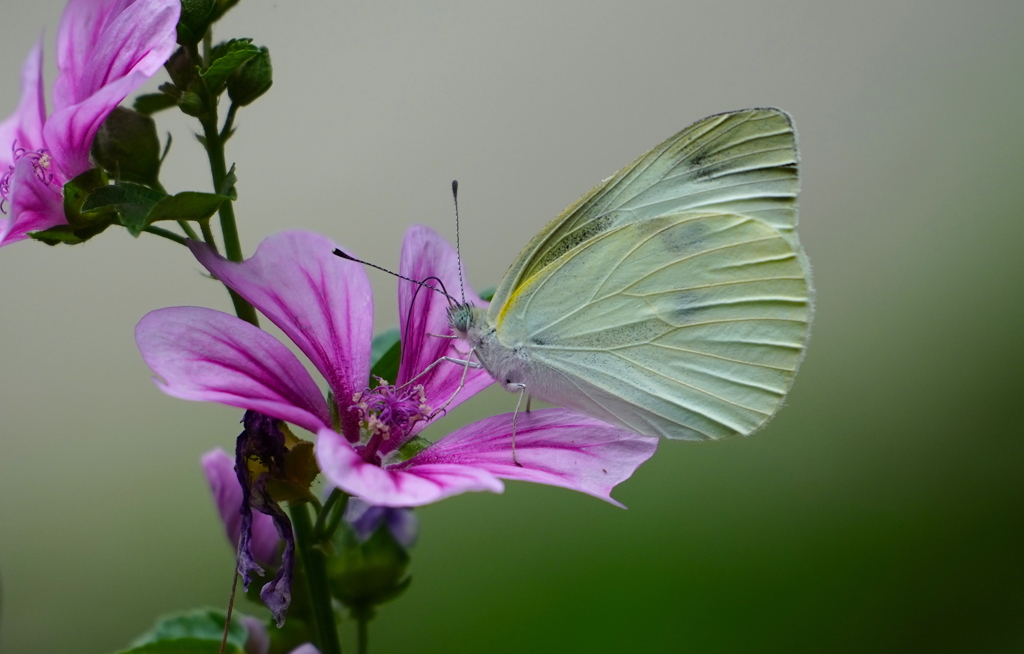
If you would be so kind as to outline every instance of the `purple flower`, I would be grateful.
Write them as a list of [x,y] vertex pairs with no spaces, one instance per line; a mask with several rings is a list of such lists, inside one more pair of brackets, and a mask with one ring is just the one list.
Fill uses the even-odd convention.
[[394,540],[406,549],[411,548],[416,542],[418,535],[418,521],[412,510],[405,508],[391,508],[371,505],[358,498],[352,498],[348,501],[343,518],[352,528],[359,542],[364,543],[380,528],[382,524],[386,525]]
[[[261,620],[252,616],[240,615],[237,617],[247,628],[249,632],[248,638],[245,644],[245,654],[268,654],[270,650],[270,638],[265,623]],[[289,652],[289,654],[320,654],[318,649],[310,643],[306,643]]]
[[[145,316],[136,329],[136,338],[144,359],[159,376],[158,384],[165,393],[185,399],[221,402],[285,420],[317,434],[316,457],[324,476],[333,484],[368,503],[386,507],[414,507],[467,491],[503,491],[502,478],[530,481],[579,490],[612,503],[610,491],[656,451],[656,439],[640,436],[566,409],[554,408],[519,414],[516,435],[517,467],[511,453],[512,414],[492,417],[463,428],[414,453],[405,447],[425,426],[493,381],[485,372],[438,360],[444,355],[459,356],[455,341],[435,336],[449,333],[446,296],[403,280],[399,285],[399,310],[402,339],[402,357],[396,385],[367,389],[372,329],[372,302],[368,280],[361,265],[332,255],[335,244],[316,234],[292,231],[266,238],[249,261],[230,263],[201,243],[189,245],[202,264],[217,278],[245,298],[288,335],[326,379],[334,404],[332,408],[298,358],[273,336],[233,316],[204,308],[180,307],[157,310]],[[415,280],[432,280],[450,290],[459,288],[457,255],[437,234],[422,226],[408,231],[402,251],[401,273]],[[479,305],[483,302],[467,290],[467,301]]]
[[28,238],[28,232],[44,230],[67,222],[63,208],[62,185],[92,167],[89,156],[95,134],[110,112],[128,95],[159,70],[174,49],[180,0],[70,0],[64,11],[57,34],[57,59],[58,75],[53,91],[54,111],[47,117],[43,88],[41,40],[30,52],[22,68],[22,96],[17,110],[0,125],[0,242],[0,246]]

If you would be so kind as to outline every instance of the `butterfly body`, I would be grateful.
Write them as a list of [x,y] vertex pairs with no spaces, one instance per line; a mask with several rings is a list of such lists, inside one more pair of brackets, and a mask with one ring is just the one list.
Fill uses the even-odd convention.
[[643,434],[690,440],[716,439],[755,431],[775,413],[789,389],[805,349],[811,313],[809,266],[796,237],[797,151],[791,118],[777,109],[753,109],[709,117],[680,132],[617,173],[566,210],[529,243],[502,280],[488,309],[460,306],[449,313],[453,331],[468,342],[481,365],[505,388],[574,409]]

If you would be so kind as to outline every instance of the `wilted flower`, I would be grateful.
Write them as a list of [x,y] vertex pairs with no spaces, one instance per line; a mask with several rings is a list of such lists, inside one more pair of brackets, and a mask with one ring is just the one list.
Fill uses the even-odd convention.
[[[209,485],[216,506],[224,525],[227,537],[232,546],[237,549],[241,532],[242,518],[241,512],[243,492],[234,469],[234,458],[218,447],[203,455],[201,459],[201,464]],[[271,518],[261,513],[253,514],[251,529],[251,551],[257,562],[267,566],[275,566],[280,562],[279,549],[281,540]]]

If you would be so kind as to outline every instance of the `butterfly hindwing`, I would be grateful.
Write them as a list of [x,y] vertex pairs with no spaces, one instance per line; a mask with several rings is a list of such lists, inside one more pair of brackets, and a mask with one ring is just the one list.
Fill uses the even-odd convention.
[[545,399],[648,434],[687,439],[714,439],[753,432],[776,411],[790,386],[803,353],[810,316],[809,292],[801,257],[781,231],[757,219],[738,214],[686,211],[621,225],[588,240],[530,278],[507,303],[497,324],[497,338],[505,344],[522,343],[530,351],[530,391]]

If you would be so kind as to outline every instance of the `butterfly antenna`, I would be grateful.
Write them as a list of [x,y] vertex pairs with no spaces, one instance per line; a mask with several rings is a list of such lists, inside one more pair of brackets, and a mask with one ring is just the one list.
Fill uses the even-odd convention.
[[459,218],[457,194],[458,194],[458,180],[452,180],[452,191],[455,208],[456,230],[456,245],[458,265],[461,298],[462,304],[466,304],[464,285],[463,269],[462,264],[460,242],[460,233]]
[[338,248],[334,248],[333,254],[341,258],[373,268],[394,276],[400,279],[437,292],[445,296],[452,304],[456,300],[449,294],[448,294],[441,283],[442,288],[438,288],[425,283],[431,279],[435,279],[440,284],[440,280],[433,277],[423,281],[417,280],[407,277],[383,267],[359,259],[345,252]]

